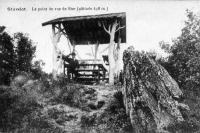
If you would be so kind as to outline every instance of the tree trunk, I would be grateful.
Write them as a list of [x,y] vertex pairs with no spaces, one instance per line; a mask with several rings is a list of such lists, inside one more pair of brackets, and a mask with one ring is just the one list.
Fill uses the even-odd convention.
[[124,51],[123,55],[124,67],[124,85],[122,90],[124,98],[124,102],[127,112],[130,116],[131,122],[133,127],[137,133],[152,131],[159,130],[157,131],[162,131],[164,127],[166,127],[175,122],[183,121],[182,115],[178,107],[183,107],[188,109],[188,106],[182,104],[175,100],[181,98],[183,92],[179,88],[178,84],[175,81],[168,73],[165,69],[154,60],[150,58],[146,55],[137,51],[133,51],[133,47],[129,47],[128,49]]
[[114,80],[115,68],[116,63],[114,59],[114,51],[115,53],[114,48],[115,43],[114,41],[116,28],[117,26],[117,21],[115,21],[112,25],[111,31],[110,34],[110,41],[108,53],[109,63],[109,84],[112,85],[114,84]]
[[115,71],[114,69],[115,73],[114,71],[116,78],[117,76],[117,81],[119,81],[120,67],[120,60],[121,62],[120,57],[120,49],[121,39],[118,39],[118,43],[116,45],[115,43],[114,53],[115,51],[114,55],[115,65]]
[[108,51],[109,65],[109,84],[112,85],[114,84],[114,75],[115,63],[113,55],[114,46],[114,42],[109,44],[110,46],[109,47],[109,51],[108,49],[109,53]]

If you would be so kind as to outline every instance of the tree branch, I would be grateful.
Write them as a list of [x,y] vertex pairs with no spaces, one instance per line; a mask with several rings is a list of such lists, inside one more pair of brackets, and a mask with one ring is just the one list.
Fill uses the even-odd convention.
[[111,31],[111,25],[109,25],[108,30],[109,28],[109,34]]
[[121,29],[126,27],[124,26],[122,27],[120,27],[114,31],[116,32]]
[[[104,29],[110,36],[110,31],[108,31],[105,26],[103,22],[102,24]],[[109,30],[110,30],[110,24],[109,26]]]

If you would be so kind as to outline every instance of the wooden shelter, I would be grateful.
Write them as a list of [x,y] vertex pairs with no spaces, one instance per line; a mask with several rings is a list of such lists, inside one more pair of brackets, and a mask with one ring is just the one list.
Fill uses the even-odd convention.
[[[126,43],[126,13],[122,12],[123,13],[114,13],[97,15],[79,16],[69,17],[65,17],[59,18],[42,23],[42,26],[51,25],[52,27],[52,34],[53,32],[52,42],[54,46],[53,61],[55,68],[53,68],[53,74],[56,79],[56,68],[57,56],[59,53],[59,51],[57,47],[57,43],[59,42],[61,35],[63,35],[67,37],[71,44],[75,49],[75,45],[101,44],[109,44],[109,51],[108,55],[109,57],[109,63],[111,64],[110,68],[112,67],[112,71],[115,69],[112,66],[115,57],[112,57],[117,54],[116,51],[117,47],[119,49],[120,43]],[[111,56],[110,53],[114,53]],[[111,69],[108,71],[111,72]]]

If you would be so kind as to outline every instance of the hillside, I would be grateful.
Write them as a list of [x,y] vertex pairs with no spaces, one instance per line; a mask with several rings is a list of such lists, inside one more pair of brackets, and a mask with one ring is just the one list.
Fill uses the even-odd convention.
[[[0,117],[4,119],[1,120],[0,128],[2,132],[36,132],[75,132],[80,133],[110,132],[131,131],[131,127],[130,122],[128,117],[125,113],[125,108],[123,107],[122,96],[119,91],[119,86],[97,85],[84,85],[69,83],[66,84],[61,81],[45,81],[45,82],[29,80],[20,86],[15,85],[11,86],[0,86],[1,97],[0,101],[5,101],[1,102],[2,112],[4,112]],[[12,114],[12,117],[9,116]]]

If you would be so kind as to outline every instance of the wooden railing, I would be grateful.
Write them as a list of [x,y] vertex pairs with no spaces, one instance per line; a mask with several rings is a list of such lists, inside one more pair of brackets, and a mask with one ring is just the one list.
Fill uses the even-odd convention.
[[79,64],[79,67],[77,69],[78,73],[79,73],[77,78],[79,82],[80,81],[84,81],[87,82],[91,81],[96,82],[100,82],[102,80],[107,80],[106,75],[107,70],[106,70],[102,64],[90,63],[92,64]]

